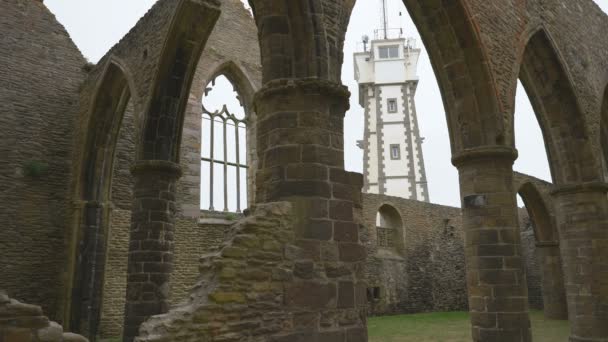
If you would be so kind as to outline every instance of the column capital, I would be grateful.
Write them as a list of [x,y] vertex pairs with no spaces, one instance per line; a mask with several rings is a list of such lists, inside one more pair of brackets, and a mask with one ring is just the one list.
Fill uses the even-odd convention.
[[518,152],[515,148],[508,146],[494,145],[496,146],[482,146],[466,149],[456,154],[452,158],[452,164],[456,167],[460,167],[468,162],[480,160],[505,160],[512,163],[518,158]]
[[175,178],[176,179],[180,178],[182,174],[182,169],[180,165],[176,163],[170,161],[162,160],[138,160],[130,169],[132,175],[137,176],[142,175],[148,173],[162,173]]
[[603,193],[608,193],[608,183],[599,181],[595,182],[587,182],[572,184],[558,185],[554,186],[553,190],[551,192],[552,197],[558,197],[562,195],[574,194],[583,193],[592,193],[596,192]]
[[329,80],[317,78],[300,78],[296,79],[279,79],[270,81],[264,84],[260,90],[254,95],[254,102],[256,106],[262,101],[266,100],[271,97],[278,96],[291,96],[296,94],[301,95],[315,95],[329,98],[339,103],[344,106],[344,112],[350,108],[349,104],[350,92],[346,86]]

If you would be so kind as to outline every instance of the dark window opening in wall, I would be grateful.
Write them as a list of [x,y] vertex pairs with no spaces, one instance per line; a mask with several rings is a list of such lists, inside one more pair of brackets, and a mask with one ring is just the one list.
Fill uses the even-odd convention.
[[368,302],[375,302],[380,300],[380,288],[378,287],[370,287],[372,288],[367,288],[367,298]]
[[397,99],[393,98],[387,100],[387,109],[389,113],[396,113],[398,112],[397,105]]
[[397,45],[392,45],[390,46],[382,46],[378,48],[379,56],[380,59],[397,58],[399,57],[399,46]]
[[400,152],[400,145],[398,144],[391,144],[390,147],[390,155],[392,160],[399,160],[401,159]]
[[203,96],[201,138],[201,210],[239,212],[247,207],[247,174],[248,170],[247,155],[247,116],[239,100],[239,96],[231,82],[224,76],[219,76],[208,85]]

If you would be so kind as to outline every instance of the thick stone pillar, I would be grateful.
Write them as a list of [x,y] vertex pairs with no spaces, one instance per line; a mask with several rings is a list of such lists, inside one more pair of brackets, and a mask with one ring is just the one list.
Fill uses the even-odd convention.
[[555,199],[556,206],[557,222],[560,238],[560,248],[562,257],[571,332],[570,341],[575,342],[589,341],[598,342],[608,342],[608,202],[606,196],[608,189],[608,183],[584,183],[586,184],[570,185],[557,188],[552,194]]
[[512,180],[512,166],[518,152],[510,147],[494,146],[466,150],[453,158],[453,163],[459,170],[465,234],[465,250],[467,282],[473,341],[494,342],[504,341],[508,342],[531,341],[530,321],[528,314],[527,285],[521,251],[518,219],[515,193]]
[[174,219],[176,213],[175,198],[175,190],[176,182],[181,175],[181,170],[178,164],[166,161],[149,160],[137,161],[131,171],[135,179],[128,260],[127,283],[123,337],[123,341],[132,341],[137,334],[139,325],[150,316],[167,312],[169,307],[169,281],[173,266]]
[[293,318],[291,333],[285,331],[274,337],[279,341],[367,341],[366,316],[366,288],[363,278],[363,267],[366,256],[365,250],[359,239],[359,225],[356,217],[361,207],[362,175],[344,171],[343,134],[343,119],[348,106],[349,93],[344,86],[320,79],[295,79],[269,82],[256,96],[256,111],[258,115],[258,144],[259,168],[257,176],[257,201],[261,203],[277,201],[290,201],[294,209],[295,221],[295,240],[287,245],[296,244],[306,255],[295,262],[294,278],[284,283],[284,308]]
[[544,315],[547,319],[564,320],[568,320],[568,313],[561,257],[558,243],[536,243],[537,253],[539,259],[542,279],[542,291],[544,311]]

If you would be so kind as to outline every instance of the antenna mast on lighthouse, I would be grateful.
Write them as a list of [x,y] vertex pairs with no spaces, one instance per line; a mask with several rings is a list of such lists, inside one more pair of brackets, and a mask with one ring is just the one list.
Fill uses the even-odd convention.
[[387,35],[388,30],[388,26],[387,9],[387,5],[386,1],[388,0],[381,0],[382,4],[382,13],[383,23],[384,35],[384,39],[387,39],[388,37],[388,33]]

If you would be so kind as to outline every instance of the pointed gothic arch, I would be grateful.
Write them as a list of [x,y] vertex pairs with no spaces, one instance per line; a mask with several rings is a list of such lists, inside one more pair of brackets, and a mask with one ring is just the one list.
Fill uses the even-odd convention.
[[219,16],[219,3],[214,0],[206,0],[201,2],[187,1],[180,1],[173,16],[161,55],[153,84],[150,100],[145,110],[144,125],[141,142],[138,153],[139,159],[148,160],[161,160],[179,164],[181,139],[185,110],[196,68],[207,41]]
[[537,243],[559,243],[559,238],[556,226],[552,215],[548,208],[546,201],[537,188],[532,182],[525,182],[516,190],[523,200],[534,225],[534,235]]
[[[232,60],[223,60],[209,70],[213,70],[203,80],[203,88],[205,88],[216,79],[223,76],[232,86],[244,111],[243,117],[229,113],[227,107],[215,113],[207,112],[212,108],[206,108],[203,104],[203,127],[207,119],[212,123],[216,121],[210,117],[221,119],[224,125],[233,126],[236,131],[234,135],[228,134],[233,139],[228,139],[222,149],[227,149],[229,145],[234,145],[236,152],[231,160],[223,160],[219,163],[233,163],[228,167],[233,171],[237,171],[233,174],[224,170],[222,179],[225,187],[224,195],[228,186],[229,178],[236,184],[236,196],[230,199],[231,204],[236,200],[236,212],[240,212],[247,207],[242,203],[244,199],[249,206],[255,202],[255,172],[257,168],[256,139],[256,123],[257,119],[254,106],[254,96],[257,89],[249,74],[244,71],[243,67]],[[202,148],[201,159],[203,163],[200,176],[201,184],[201,210],[214,210],[212,185],[207,188],[208,183],[213,184],[213,180],[210,176],[207,183],[203,182],[203,178],[210,175],[205,175],[205,169],[209,174],[216,162],[210,160],[211,155],[204,153]],[[228,208],[228,196],[224,196],[224,205],[214,208],[219,210]],[[201,145],[209,144],[211,137],[205,136],[203,131]],[[201,104],[205,97],[206,91],[200,92],[201,98],[197,101]],[[205,207],[203,203],[205,197],[211,206]],[[240,130],[244,130],[244,134],[239,136]],[[247,195],[241,195],[244,190]],[[209,190],[206,194],[203,189]],[[206,168],[204,163],[208,163]]]
[[477,27],[473,24],[470,12],[464,0],[446,2],[432,1],[402,0],[421,36],[428,53],[440,90],[446,111],[448,127],[453,156],[465,149],[486,145],[490,146],[507,144],[513,139],[509,135],[498,98],[494,78],[488,63],[488,57],[483,47]]
[[572,84],[571,78],[558,50],[546,30],[540,29],[532,35],[527,44],[523,55],[519,76],[528,95],[542,131],[553,180],[558,185],[567,183],[593,181],[598,178],[586,127],[585,119]]
[[79,203],[72,241],[73,261],[68,265],[70,282],[66,296],[69,309],[65,319],[71,329],[93,337],[97,335],[101,312],[109,213],[111,209],[111,188],[117,139],[120,131],[124,114],[133,94],[133,85],[128,71],[118,59],[110,57],[100,77],[94,93],[88,113],[88,120],[83,150],[78,166],[75,198]]

